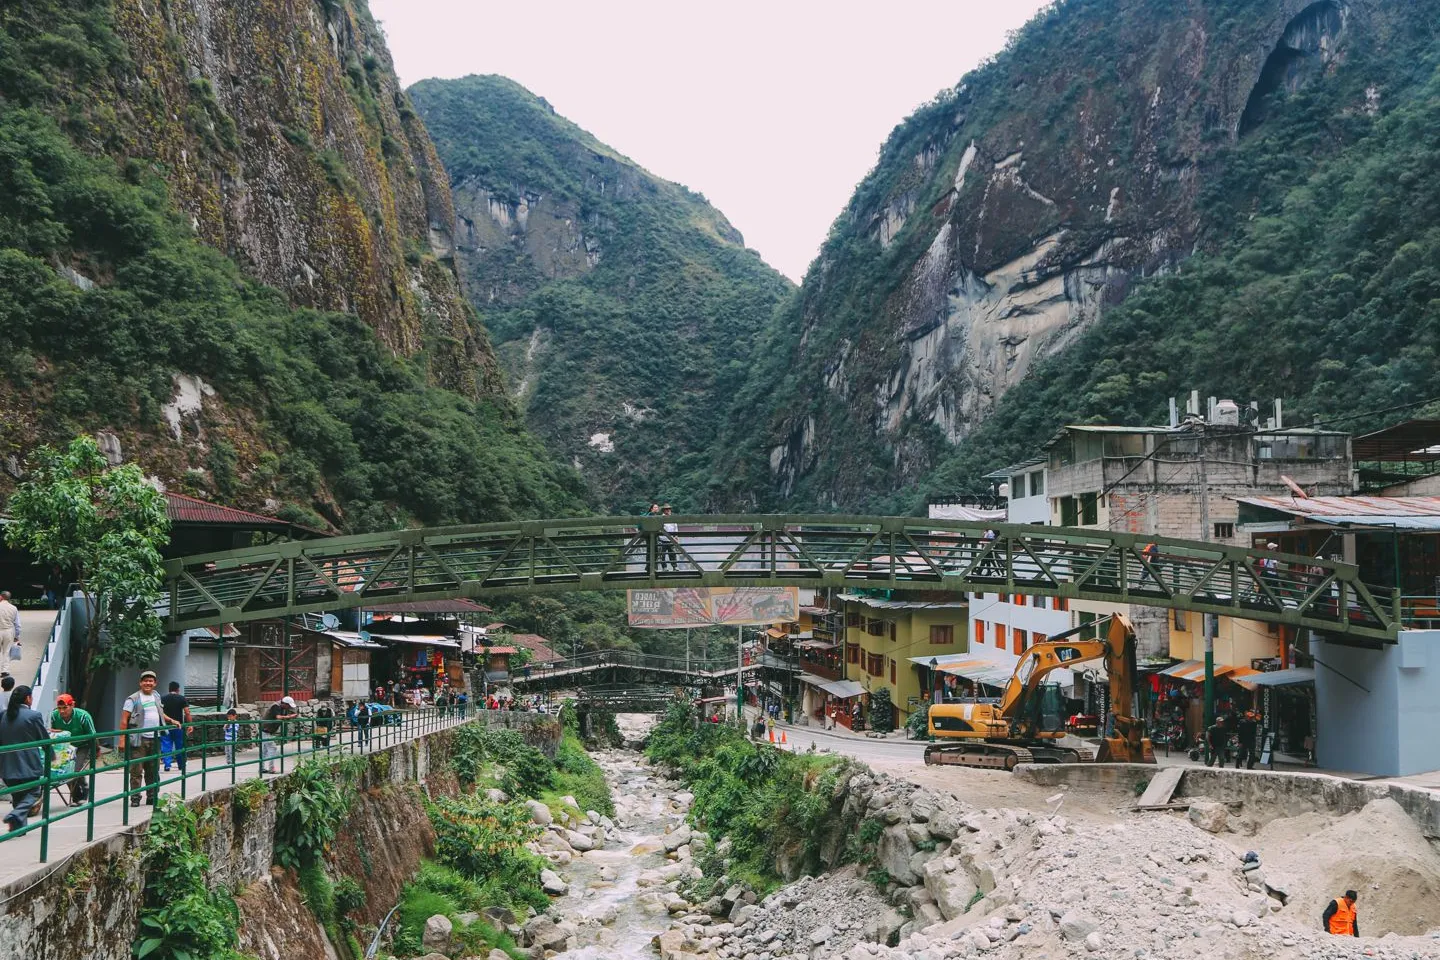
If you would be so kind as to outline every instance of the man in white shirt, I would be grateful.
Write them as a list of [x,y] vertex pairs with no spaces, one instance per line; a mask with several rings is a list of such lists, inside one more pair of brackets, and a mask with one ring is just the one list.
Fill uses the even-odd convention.
[[11,602],[11,595],[9,591],[2,591],[0,595],[0,664],[8,664],[10,657],[10,647],[19,638],[20,622],[19,610]]
[[[136,791],[140,788],[142,777],[147,788],[146,805],[154,805],[157,799],[159,774],[159,732],[155,728],[174,723],[164,715],[160,698],[155,692],[157,674],[148,670],[141,673],[138,691],[132,694],[124,701],[120,725],[122,730],[144,730],[129,735],[129,790]],[[138,806],[141,800],[137,791],[130,796],[131,806]]]
[[659,566],[662,569],[668,568],[674,570],[679,568],[677,542],[674,535],[679,532],[678,524],[672,520],[672,506],[667,503],[662,508],[665,521],[662,526],[667,536],[663,537],[661,543],[661,554]]

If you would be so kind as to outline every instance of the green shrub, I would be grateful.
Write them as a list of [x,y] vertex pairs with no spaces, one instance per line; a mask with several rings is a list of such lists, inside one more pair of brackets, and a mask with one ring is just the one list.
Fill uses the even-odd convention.
[[555,787],[552,793],[556,795],[572,795],[578,802],[583,813],[593,810],[609,816],[614,815],[614,802],[602,770],[589,755],[577,735],[567,728],[564,732],[558,745],[555,763]]
[[330,765],[316,760],[308,760],[300,764],[292,774],[283,781],[283,792],[280,798],[275,833],[276,861],[283,866],[299,869],[317,863],[336,835],[348,810],[349,798],[335,777]]
[[469,880],[481,884],[483,894],[505,905],[544,907],[549,903],[539,885],[540,872],[545,864],[542,858],[526,849],[524,844],[539,834],[539,828],[531,821],[528,809],[518,803],[497,804],[473,795],[456,799],[436,798],[426,805],[436,833],[436,859]]
[[144,894],[133,951],[138,960],[230,960],[238,939],[239,911],[231,895],[222,888],[210,889],[206,883],[210,862],[200,847],[200,832],[209,829],[216,815],[213,807],[200,818],[178,798],[163,796],[146,828],[141,854],[144,877]]

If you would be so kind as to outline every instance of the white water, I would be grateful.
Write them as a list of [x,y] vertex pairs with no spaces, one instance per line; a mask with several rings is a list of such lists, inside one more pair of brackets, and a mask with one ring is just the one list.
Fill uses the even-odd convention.
[[[656,955],[651,941],[670,926],[670,916],[656,893],[663,889],[662,885],[640,886],[640,875],[674,863],[666,857],[659,837],[684,822],[684,813],[673,804],[674,784],[663,784],[635,752],[596,753],[595,758],[605,771],[615,802],[618,840],[607,838],[604,848],[575,856],[570,864],[554,868],[569,882],[571,892],[552,901],[552,912],[580,926],[577,948],[558,954],[556,960],[652,960]],[[606,866],[614,871],[614,880],[602,880],[601,873]]]

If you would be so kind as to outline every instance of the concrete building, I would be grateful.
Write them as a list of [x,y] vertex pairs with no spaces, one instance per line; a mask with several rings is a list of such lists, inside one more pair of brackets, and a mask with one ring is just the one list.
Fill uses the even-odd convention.
[[[1045,480],[1052,524],[1251,546],[1251,541],[1238,527],[1240,497],[1290,494],[1300,489],[1312,496],[1349,494],[1353,481],[1349,437],[1346,433],[1308,428],[1282,430],[1191,420],[1173,427],[1074,425],[1063,428],[1046,446]],[[1136,627],[1141,660],[1175,657],[1177,649],[1193,653],[1202,623],[1177,622],[1170,610],[1140,606],[1122,607],[1076,601],[1072,609],[1093,619],[1116,610],[1127,613]],[[1230,625],[1225,631],[1246,651],[1264,652],[1287,640],[1278,634]],[[1172,633],[1178,642],[1172,651]]]
[[845,617],[845,678],[870,694],[886,688],[896,708],[896,726],[903,725],[920,705],[927,690],[925,684],[928,674],[918,661],[968,652],[968,602],[961,597],[936,591],[858,590],[839,594]]

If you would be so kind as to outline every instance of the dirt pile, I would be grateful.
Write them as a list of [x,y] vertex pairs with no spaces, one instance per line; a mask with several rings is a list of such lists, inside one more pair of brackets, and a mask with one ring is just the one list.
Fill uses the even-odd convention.
[[1268,822],[1249,843],[1260,855],[1267,873],[1283,878],[1292,901],[1287,909],[1318,918],[1329,901],[1348,888],[1360,893],[1361,932],[1378,937],[1390,932],[1411,936],[1440,928],[1440,857],[1396,801],[1386,798],[1370,802],[1361,811],[1338,817],[1315,813]]

